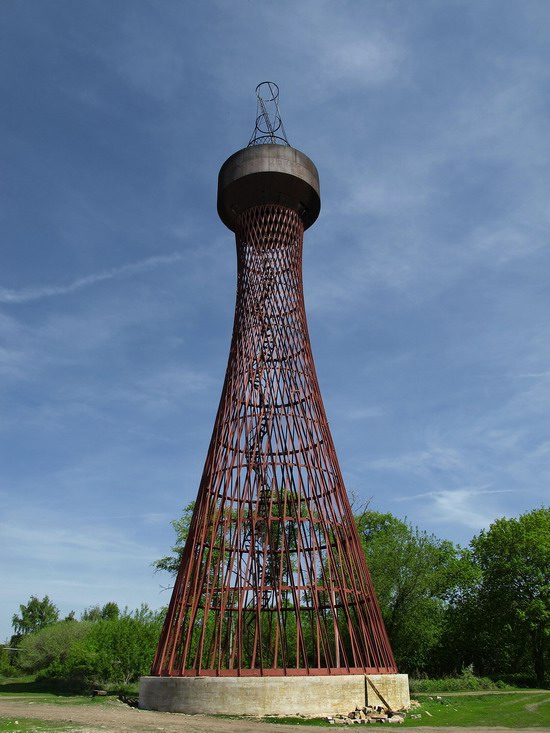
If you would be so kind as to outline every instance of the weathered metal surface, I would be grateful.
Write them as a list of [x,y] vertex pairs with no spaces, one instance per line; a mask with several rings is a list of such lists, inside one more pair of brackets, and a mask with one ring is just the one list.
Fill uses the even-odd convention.
[[397,671],[352,515],[319,390],[308,333],[303,296],[301,265],[304,222],[298,206],[263,200],[260,195],[259,205],[248,205],[230,221],[237,238],[238,278],[234,328],[224,385],[188,538],[151,674],[161,676],[273,676],[393,673]]
[[316,166],[305,154],[291,147],[271,144],[244,148],[236,152],[225,162],[220,171],[218,185],[218,213],[224,224],[232,230],[236,231],[239,217],[249,208],[262,204],[279,204],[295,210],[299,215],[306,229],[313,224],[319,215],[320,207],[319,179]]
[[279,95],[279,89],[278,85],[270,81],[261,82],[256,88],[257,104],[256,122],[255,127],[248,145],[252,146],[266,144],[270,144],[289,145],[285,130],[280,113],[278,101]]

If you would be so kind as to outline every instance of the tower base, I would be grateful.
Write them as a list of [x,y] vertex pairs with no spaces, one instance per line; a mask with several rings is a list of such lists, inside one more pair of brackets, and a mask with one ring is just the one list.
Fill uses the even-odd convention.
[[[228,677],[144,677],[140,678],[139,707],[144,709],[191,714],[215,714],[260,716],[271,715],[305,715],[318,716],[343,713],[369,705],[384,705],[363,674],[326,676]],[[408,674],[381,674],[367,676],[393,710],[403,709],[410,705]]]

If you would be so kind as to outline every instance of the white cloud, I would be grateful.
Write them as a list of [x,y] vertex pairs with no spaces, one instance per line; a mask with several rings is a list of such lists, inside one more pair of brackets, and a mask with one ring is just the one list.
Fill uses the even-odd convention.
[[336,408],[343,419],[355,422],[365,421],[375,419],[385,415],[386,411],[381,405],[357,405],[345,407],[341,406]]
[[183,255],[178,253],[150,257],[134,263],[128,263],[122,266],[98,272],[79,278],[65,285],[48,285],[33,287],[28,287],[17,290],[0,288],[0,303],[11,304],[25,303],[51,297],[70,294],[98,283],[118,278],[136,275],[160,266],[171,265],[184,259]]
[[328,14],[317,18],[318,27],[327,24],[331,29],[330,33],[319,34],[313,39],[313,43],[310,47],[319,65],[319,79],[324,84],[334,83],[333,92],[338,93],[338,84],[356,84],[358,89],[385,84],[396,75],[405,57],[404,49],[395,41],[380,31],[358,31],[351,26],[340,27],[336,16]]
[[[101,3],[85,13],[37,10],[29,20],[35,64],[17,63],[28,30],[22,13],[6,35],[9,66],[21,71],[10,91],[10,121],[6,137],[0,138],[8,162],[11,190],[1,215],[9,254],[4,258],[4,283],[26,283],[28,287],[0,289],[3,508],[11,501],[30,517],[1,520],[19,529],[16,560],[3,572],[6,618],[33,592],[53,594],[46,580],[87,604],[113,599],[131,603],[128,593],[145,598],[144,546],[126,526],[130,522],[150,539],[181,487],[185,499],[196,487],[223,378],[234,300],[232,238],[214,218],[216,165],[247,140],[253,125],[255,84],[268,77],[281,85],[281,109],[291,142],[311,154],[321,173],[323,210],[318,224],[306,235],[306,304],[327,362],[320,364],[341,402],[328,412],[355,484],[383,497],[382,512],[404,507],[407,494],[411,521],[452,539],[542,502],[550,479],[548,413],[548,12],[541,5],[488,2],[465,14],[461,2],[443,11],[437,2],[285,0],[277,5],[223,0],[185,5],[167,0],[160,14],[150,3],[112,4],[107,17]],[[49,567],[44,569],[36,548],[53,542],[85,565],[67,570],[61,552],[48,548]],[[99,521],[90,494],[110,510],[115,530]],[[39,507],[59,506],[59,522],[39,516]],[[124,506],[140,504],[145,518],[131,519]],[[105,267],[105,251],[129,264]],[[68,512],[75,504],[90,520],[88,526]],[[94,554],[110,567],[92,575]],[[178,254],[141,258],[153,251],[177,250]],[[29,514],[22,498],[27,497],[37,511]],[[59,266],[59,280],[43,274]],[[128,601],[115,595],[118,582]],[[69,525],[83,541],[67,535]]]
[[488,527],[500,513],[497,507],[498,503],[490,500],[486,502],[485,498],[512,492],[508,490],[495,490],[484,487],[477,488],[461,488],[426,492],[413,496],[401,497],[401,501],[421,502],[422,508],[415,513],[422,514],[431,525],[446,526],[455,524],[476,532]]
[[[389,27],[359,6],[344,10],[332,3],[319,0],[305,0],[299,3],[285,3],[275,6],[260,4],[246,6],[247,22],[243,23],[224,2],[217,2],[220,20],[225,32],[224,42],[231,48],[233,63],[228,66],[214,47],[212,51],[212,64],[221,83],[219,93],[226,99],[237,93],[243,99],[243,82],[249,79],[248,88],[253,89],[256,83],[266,78],[276,81],[282,88],[282,110],[291,109],[291,95],[284,90],[295,88],[303,97],[292,101],[302,109],[309,104],[314,110],[332,98],[351,92],[357,94],[369,89],[378,90],[398,77],[407,55],[397,23]],[[233,70],[235,66],[242,68],[242,77],[237,85]]]
[[369,467],[379,470],[386,470],[410,473],[423,477],[430,476],[435,472],[443,471],[448,472],[455,472],[462,469],[466,463],[464,457],[458,449],[439,446],[430,446],[428,449],[375,460],[369,463]]
[[156,609],[169,600],[160,596],[160,578],[155,576],[150,562],[164,553],[166,548],[156,546],[138,529],[152,520],[148,514],[123,517],[109,517],[108,510],[94,519],[93,512],[93,497],[90,497],[91,517],[80,511],[77,515],[64,514],[56,516],[46,509],[39,512],[27,506],[24,511],[20,502],[18,514],[5,514],[0,524],[0,574],[3,580],[4,590],[0,604],[0,638],[9,637],[11,616],[33,594],[41,597],[48,595],[51,601],[60,608],[62,617],[74,609],[79,613],[86,607],[112,600],[135,609],[144,601]]
[[[17,556],[17,548],[24,553],[24,563],[34,565],[37,569],[46,565],[59,567],[74,564],[78,565],[87,573],[95,563],[116,565],[122,561],[130,561],[138,563],[147,562],[151,555],[150,548],[125,537],[114,529],[103,527],[99,524],[95,526],[87,526],[81,521],[76,525],[74,520],[64,526],[53,526],[51,520],[45,522],[42,517],[28,516],[23,524],[12,521],[8,523],[0,523],[0,530],[3,546],[3,555]],[[89,500],[93,502],[92,495]]]

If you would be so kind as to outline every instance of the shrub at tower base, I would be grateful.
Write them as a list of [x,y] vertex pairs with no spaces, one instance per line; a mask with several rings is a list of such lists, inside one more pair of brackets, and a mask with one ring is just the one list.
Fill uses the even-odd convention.
[[218,212],[223,222],[236,234],[238,268],[235,319],[225,381],[186,542],[150,677],[141,679],[140,706],[191,713],[270,714],[297,712],[316,714],[349,711],[354,705],[381,704],[396,709],[408,705],[408,678],[398,673],[343,481],[320,392],[309,339],[302,286],[302,250],[304,230],[314,223],[320,211],[319,178],[313,161],[287,143],[278,110],[276,85],[268,82],[259,85],[257,127],[249,146],[231,156],[219,171]]

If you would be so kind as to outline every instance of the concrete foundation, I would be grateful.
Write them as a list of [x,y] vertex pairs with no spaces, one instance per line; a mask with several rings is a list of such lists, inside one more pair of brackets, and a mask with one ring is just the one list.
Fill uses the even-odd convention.
[[[140,681],[139,708],[190,714],[217,714],[262,716],[267,715],[307,715],[318,716],[341,713],[346,714],[358,707],[383,704],[363,674],[323,676],[231,677],[142,677]],[[408,707],[410,703],[408,677],[404,674],[368,675],[375,687],[394,710]]]
[[[410,697],[409,690],[408,675],[404,674],[379,674],[366,676],[366,704],[371,706],[384,705],[382,698],[389,704],[392,710],[398,710],[410,707]],[[368,679],[372,684],[368,685]],[[376,691],[381,694],[379,696]]]

